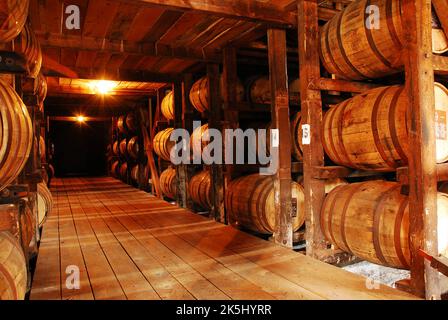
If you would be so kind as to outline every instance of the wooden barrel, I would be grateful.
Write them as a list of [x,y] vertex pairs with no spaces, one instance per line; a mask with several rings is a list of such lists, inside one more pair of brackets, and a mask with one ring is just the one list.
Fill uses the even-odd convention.
[[28,16],[29,0],[9,0],[7,1],[1,1],[0,6],[0,43],[2,42],[6,43],[11,41],[18,36],[24,27]]
[[168,128],[159,132],[158,132],[154,138],[153,145],[154,152],[161,158],[167,161],[170,161],[170,155],[171,149],[175,146],[175,142],[170,140],[171,135],[174,130],[174,128]]
[[301,112],[297,112],[292,118],[290,125],[291,135],[291,148],[292,146],[291,152],[294,159],[298,161],[302,161],[303,159],[302,144],[302,121]]
[[[406,165],[409,150],[408,141],[407,116],[408,108],[406,93],[401,85],[374,89],[343,102],[330,109],[324,116],[323,124],[322,141],[325,151],[332,161],[338,164],[357,169],[380,171],[393,171],[398,167]],[[436,150],[438,163],[444,162],[448,160],[447,115],[448,111],[448,90],[440,84],[435,83],[436,133]]]
[[125,156],[127,155],[127,139],[125,138],[126,139],[122,139],[119,145],[119,151],[120,155]]
[[2,231],[0,234],[0,300],[23,300],[25,297],[27,286],[27,274],[26,259],[19,243],[8,231]]
[[162,192],[164,196],[171,199],[175,199],[176,197],[176,171],[173,167],[169,167],[161,173],[160,178],[160,187]]
[[39,183],[38,186],[37,196],[38,204],[38,221],[39,227],[42,227],[48,215],[50,214],[53,207],[53,199],[52,195],[50,191],[45,183]]
[[204,149],[209,143],[209,128],[208,124],[205,124],[200,127],[197,127],[193,132],[190,138],[190,145],[192,152],[195,152],[202,155],[202,153]]
[[112,149],[113,155],[118,156],[119,154],[119,142],[118,140],[114,142]]
[[41,136],[40,135],[39,144],[39,148],[41,163],[46,163],[46,148],[45,139]]
[[190,179],[189,186],[189,193],[192,201],[201,207],[207,210],[212,210],[211,189],[211,179],[209,171],[204,170],[199,173],[195,175]]
[[164,117],[169,120],[174,120],[174,96],[173,91],[170,91],[164,98],[162,101],[161,107],[161,111]]
[[119,170],[120,164],[118,160],[114,162],[113,162],[111,166],[111,173],[112,177],[117,178],[119,177]]
[[21,244],[23,248],[24,252],[26,252],[27,253],[31,242],[33,241],[36,228],[35,223],[35,219],[31,210],[31,209],[27,203],[20,217],[20,224],[21,240]]
[[17,46],[16,51],[20,52],[25,58],[27,62],[29,68],[28,73],[31,78],[35,78],[39,75],[42,65],[42,51],[38,40],[34,32],[29,24],[25,24],[25,26],[20,35],[21,40],[19,45]]
[[26,107],[15,91],[6,83],[0,79],[0,171],[0,191],[13,181],[19,174],[22,170],[29,156],[33,142],[33,130],[30,118]]
[[[271,84],[268,76],[262,76],[257,78],[250,82],[248,92],[249,90],[250,100],[252,103],[263,104],[271,104]],[[300,92],[300,83],[299,79],[295,79],[289,83],[289,97],[290,103],[299,104]]]
[[[349,183],[344,179],[340,178],[335,178],[333,179],[329,179],[325,180],[325,193],[327,194],[337,187],[341,185],[345,185]],[[296,181],[301,185],[304,187],[304,177],[302,176],[300,176]]]
[[125,162],[121,164],[119,168],[119,177],[123,180],[127,179],[128,167],[128,166],[127,162]]
[[[204,112],[209,109],[208,98],[208,78],[205,76],[200,79],[194,83],[190,91],[189,95],[190,101],[196,110],[200,112]],[[244,99],[244,88],[240,80],[238,80],[237,85],[237,101],[240,102]],[[222,89],[224,86],[223,82],[223,78],[221,75],[220,80],[220,91],[221,97],[223,96]]]
[[117,127],[119,132],[123,134],[127,132],[126,127],[125,120],[125,116],[123,115],[119,117],[117,121]]
[[137,136],[133,136],[129,141],[127,145],[127,153],[130,157],[134,159],[138,159],[139,151],[139,147],[138,138]]
[[37,89],[36,92],[38,97],[39,103],[43,103],[47,96],[48,90],[48,86],[46,77],[44,76],[42,72],[40,72],[36,80],[37,85]]
[[[139,175],[140,165],[135,165],[131,170],[131,179],[136,183],[140,182],[139,181]],[[144,169],[143,175],[145,180],[148,181],[149,181],[150,176],[150,172],[148,166],[144,166],[143,171]]]
[[[321,213],[321,226],[327,240],[341,249],[370,262],[392,267],[408,269],[410,262],[409,239],[409,198],[400,193],[401,185],[397,182],[377,181],[370,181],[339,186],[329,193],[324,202]],[[445,230],[440,235],[439,247],[440,252],[446,252],[448,235],[446,231],[448,227],[448,195],[439,192],[437,199],[439,222],[438,230]]]
[[129,113],[126,117],[126,128],[128,132],[134,132],[137,130],[137,126],[136,119],[133,113]]
[[[225,197],[225,207],[233,224],[264,234],[272,234],[275,229],[275,217],[276,213],[274,205],[274,181],[272,176],[268,176],[255,174],[241,177],[234,180],[228,185]],[[303,224],[305,219],[304,210],[304,194],[303,187],[296,182],[291,182],[292,194],[292,204],[295,209],[293,212],[293,228],[296,232]]]
[[[385,0],[361,0],[354,1],[343,10],[334,16],[322,29],[320,35],[320,54],[323,64],[328,72],[347,79],[357,80],[381,77],[403,71],[403,62],[401,58],[401,51],[405,43],[402,26],[402,14],[401,1]],[[369,16],[366,12],[368,6],[377,6],[379,10],[379,28],[367,28],[366,23]],[[443,43],[435,45],[436,50],[448,49],[446,37],[441,38],[436,35],[433,40],[440,39]],[[436,32],[440,36],[440,32]]]

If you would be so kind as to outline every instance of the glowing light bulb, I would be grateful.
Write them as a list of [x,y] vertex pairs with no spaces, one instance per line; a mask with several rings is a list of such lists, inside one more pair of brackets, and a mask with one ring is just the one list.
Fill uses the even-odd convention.
[[114,89],[116,85],[114,81],[98,80],[100,81],[95,81],[90,84],[92,85],[90,85],[93,91],[99,94],[104,95],[109,93]]
[[84,116],[80,115],[76,117],[76,121],[80,123],[84,123],[86,120],[86,118]]

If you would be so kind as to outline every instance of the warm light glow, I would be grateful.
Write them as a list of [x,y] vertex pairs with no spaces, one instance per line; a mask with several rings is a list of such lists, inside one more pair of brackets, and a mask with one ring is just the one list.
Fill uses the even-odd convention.
[[86,118],[84,116],[80,115],[76,117],[76,121],[80,123],[84,123],[86,120]]
[[92,81],[90,84],[91,89],[96,93],[98,94],[105,95],[110,93],[115,88],[116,84],[114,81],[99,80],[97,81]]

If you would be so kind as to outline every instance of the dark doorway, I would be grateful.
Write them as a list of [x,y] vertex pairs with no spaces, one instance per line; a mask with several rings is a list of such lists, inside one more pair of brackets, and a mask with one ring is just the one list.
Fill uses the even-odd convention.
[[53,160],[55,169],[56,176],[102,176],[107,174],[106,161],[106,149],[109,142],[110,121],[93,121],[85,123],[81,123],[68,121],[51,121],[50,126],[50,138],[54,145],[54,156]]

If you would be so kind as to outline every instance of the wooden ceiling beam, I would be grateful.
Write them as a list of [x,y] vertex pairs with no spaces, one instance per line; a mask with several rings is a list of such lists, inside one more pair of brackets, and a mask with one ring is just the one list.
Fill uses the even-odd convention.
[[219,1],[209,0],[191,0],[187,1],[181,0],[132,0],[128,2],[137,3],[141,5],[145,5],[162,7],[174,10],[189,11],[197,11],[218,16],[241,19],[254,22],[260,22],[267,23],[274,26],[290,28],[297,24],[294,15],[271,3],[265,3],[254,0],[223,0]]
[[73,49],[86,51],[105,52],[112,54],[126,54],[142,56],[148,56],[170,58],[199,61],[214,62],[220,62],[220,57],[216,55],[207,57],[199,54],[186,48],[173,48],[167,45],[159,44],[152,42],[136,42],[121,40],[115,40],[103,38],[87,37],[82,37],[74,35],[48,34],[49,33],[36,32],[40,43],[42,47],[55,48]]
[[[223,0],[219,1],[213,0],[191,0],[187,1],[183,0],[130,0],[134,3],[144,5],[162,7],[174,10],[189,11],[198,11],[213,15],[238,19],[242,19],[248,21],[267,24],[273,27],[292,28],[297,26],[297,13],[296,15],[297,6],[290,3],[282,7],[275,4],[253,0]],[[318,14],[319,20],[326,21],[330,20],[339,10],[323,7],[318,7]],[[339,0],[343,2],[350,2],[346,0]]]
[[[92,96],[97,94],[86,89],[81,87],[73,87],[65,85],[59,85],[55,86],[50,84],[48,87],[48,96],[57,96],[86,95],[90,95]],[[117,89],[107,95],[114,97],[115,96],[156,96],[156,90],[151,90],[129,89]]]
[[[160,73],[141,70],[128,70],[112,69],[90,68],[73,67],[72,70],[77,74],[77,78],[82,79],[102,80],[121,81],[143,82],[166,83],[172,83],[181,80],[181,74]],[[44,75],[58,77],[64,76],[52,70],[50,70],[44,67]]]

